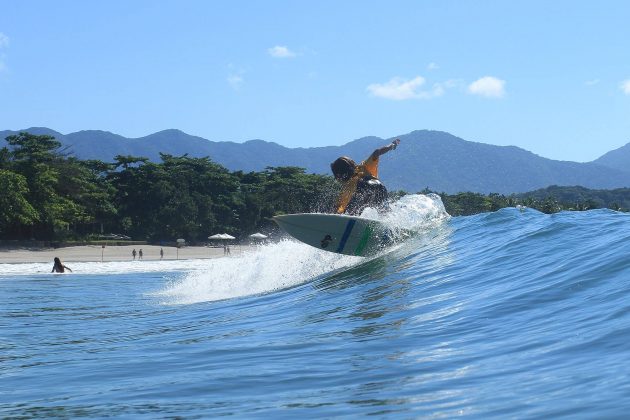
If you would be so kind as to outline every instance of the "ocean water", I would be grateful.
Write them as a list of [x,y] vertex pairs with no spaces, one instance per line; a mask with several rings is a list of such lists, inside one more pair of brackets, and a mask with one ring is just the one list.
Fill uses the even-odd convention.
[[606,210],[548,215],[529,209],[509,209],[467,217],[449,217],[436,197],[406,196],[387,217],[386,222],[418,231],[415,237],[370,259],[333,255],[287,239],[241,255],[209,260],[69,264],[75,273],[59,275],[49,274],[51,264],[0,264],[0,418],[100,417],[131,418],[208,418],[227,415],[249,418],[323,418],[373,415],[379,418],[558,418],[626,418],[630,409],[630,215]]

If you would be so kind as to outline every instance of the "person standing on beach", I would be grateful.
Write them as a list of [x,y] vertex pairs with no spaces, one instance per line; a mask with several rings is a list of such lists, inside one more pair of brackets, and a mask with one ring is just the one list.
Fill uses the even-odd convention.
[[142,260],[143,258],[143,250],[141,249],[139,249],[139,253],[138,254],[139,260]]
[[136,258],[136,252],[135,247],[132,251],[133,260],[137,259]]
[[73,271],[68,267],[64,265],[58,257],[54,257],[54,264],[51,272],[62,273],[64,273],[66,269],[71,272]]
[[161,248],[160,251],[160,259],[163,259],[164,253],[163,248]]

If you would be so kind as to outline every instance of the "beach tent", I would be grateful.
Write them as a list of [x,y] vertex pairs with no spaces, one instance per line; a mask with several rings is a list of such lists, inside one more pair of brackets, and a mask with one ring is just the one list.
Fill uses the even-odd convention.
[[208,239],[215,240],[233,240],[236,238],[226,233],[222,233],[220,234],[215,234],[208,237]]
[[255,233],[248,236],[253,239],[258,239],[262,240],[263,239],[267,239],[268,237],[268,236],[258,232],[259,233]]
[[[221,233],[223,234],[215,234],[208,237],[208,239],[213,240],[220,240],[223,242],[224,250],[225,252],[226,246],[226,241],[236,239],[235,237],[230,235],[226,233]],[[227,246],[227,252],[229,255],[229,246]]]
[[249,234],[249,239],[250,237],[252,243],[255,244],[261,244],[269,237],[259,232],[258,232],[250,235]]

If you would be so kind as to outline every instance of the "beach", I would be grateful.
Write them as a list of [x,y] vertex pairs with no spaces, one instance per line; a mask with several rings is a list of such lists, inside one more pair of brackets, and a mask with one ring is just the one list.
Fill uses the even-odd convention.
[[[181,248],[150,245],[134,246],[130,245],[114,246],[89,245],[85,246],[79,246],[56,248],[32,249],[28,248],[12,249],[0,249],[0,263],[30,263],[53,262],[54,257],[59,257],[64,262],[91,262],[128,261],[133,260],[132,252],[135,248],[137,253],[141,248],[143,252],[142,260],[160,260],[160,248],[164,251],[163,260],[190,259],[203,259],[225,257],[223,247],[186,246]],[[237,255],[252,247],[250,246],[230,245],[230,255]],[[135,259],[139,259],[138,254]]]

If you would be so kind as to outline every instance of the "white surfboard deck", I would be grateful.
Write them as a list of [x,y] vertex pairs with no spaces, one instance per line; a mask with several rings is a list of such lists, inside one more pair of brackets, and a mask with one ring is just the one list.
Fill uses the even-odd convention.
[[303,213],[275,216],[273,219],[283,230],[296,239],[319,249],[341,254],[357,256],[370,256],[408,236],[405,232],[395,232],[386,225],[376,220],[347,215],[314,213],[310,214]]

